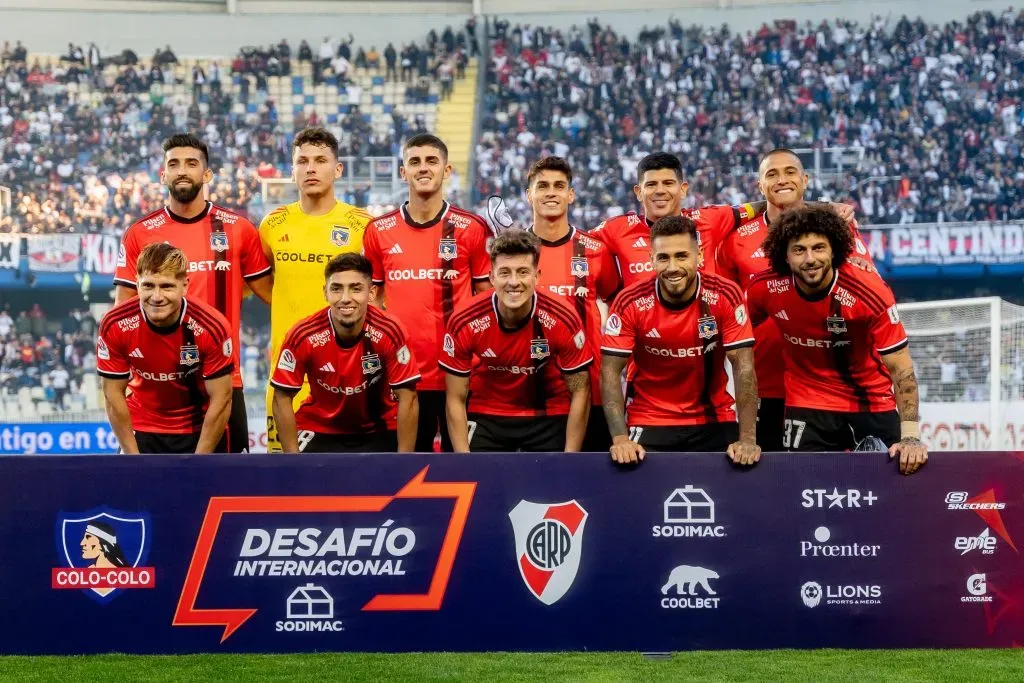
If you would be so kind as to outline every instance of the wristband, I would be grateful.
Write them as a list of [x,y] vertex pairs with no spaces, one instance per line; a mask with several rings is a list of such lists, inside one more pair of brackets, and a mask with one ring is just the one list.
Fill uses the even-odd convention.
[[912,438],[920,440],[921,434],[919,423],[916,421],[902,421],[900,424],[901,439]]

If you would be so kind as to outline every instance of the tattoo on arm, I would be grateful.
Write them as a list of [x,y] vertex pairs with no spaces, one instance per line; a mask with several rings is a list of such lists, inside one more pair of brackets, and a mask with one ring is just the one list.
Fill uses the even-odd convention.
[[563,378],[567,388],[570,393],[575,393],[587,387],[589,376],[589,369],[564,375]]
[[733,369],[736,397],[736,410],[742,438],[755,438],[757,411],[757,387],[752,348],[740,348],[728,352],[728,357]]
[[901,421],[918,421],[919,402],[918,385],[913,366],[894,372],[892,378],[895,386],[898,411]]
[[611,436],[628,435],[628,431],[625,419],[625,401],[621,387],[621,373],[626,364],[626,359],[618,356],[610,355],[603,355],[602,359],[601,380],[601,389],[603,409]]

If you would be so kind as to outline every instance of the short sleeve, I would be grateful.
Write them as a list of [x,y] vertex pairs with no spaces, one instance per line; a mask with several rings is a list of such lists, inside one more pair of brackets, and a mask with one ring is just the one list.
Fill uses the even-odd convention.
[[261,278],[271,273],[272,265],[266,256],[259,233],[251,223],[246,221],[241,223],[242,239],[241,265],[243,279],[250,280]]
[[621,277],[617,267],[609,249],[605,247],[600,250],[598,258],[598,277],[596,283],[597,296],[602,299],[610,301],[622,286]]
[[114,276],[114,284],[137,289],[137,276],[136,267],[140,250],[134,225],[124,232],[119,249],[117,264]]
[[112,379],[128,379],[130,375],[130,365],[120,342],[117,338],[109,334],[114,331],[112,326],[106,333],[109,339],[102,334],[97,335],[96,344],[97,374],[102,377]]
[[365,228],[362,247],[363,255],[370,261],[372,268],[372,279],[375,284],[382,284],[385,282],[384,275],[384,270],[379,243],[379,234],[377,228],[372,223]]
[[491,264],[489,254],[487,248],[487,241],[489,237],[489,230],[482,225],[474,223],[473,238],[470,247],[470,264],[471,276],[474,281],[480,281],[488,279],[491,268]]
[[626,301],[620,296],[613,305],[604,326],[601,342],[601,353],[623,357],[629,357],[633,353],[636,335],[636,329],[632,301]]
[[708,230],[708,235],[713,245],[720,244],[741,222],[742,210],[730,206],[710,206],[700,208],[701,218],[705,219]]
[[573,327],[568,327],[563,323],[558,324],[557,348],[555,350],[556,361],[562,373],[570,373],[579,371],[591,365],[594,360],[582,323],[573,312]]
[[860,231],[858,221],[852,220],[849,224],[853,239],[854,245],[854,249],[852,256],[862,259],[868,262],[873,266],[875,265],[873,259]]
[[473,357],[471,333],[468,327],[463,326],[456,330],[450,326],[443,338],[441,352],[439,356],[438,364],[443,371],[466,378],[471,374]]
[[399,322],[393,335],[389,337],[389,342],[385,351],[385,362],[388,369],[388,381],[392,389],[405,388],[412,388],[421,378],[417,363],[408,345],[408,336],[403,326]]
[[714,258],[716,266],[716,272],[722,277],[739,284],[739,276],[733,255],[734,240],[737,232],[730,232],[722,242],[718,245]]
[[304,337],[294,334],[295,327],[285,337],[270,379],[270,384],[277,388],[292,391],[296,391],[302,388],[305,378],[309,349]]
[[765,305],[765,298],[767,295],[767,290],[762,281],[755,281],[751,286],[746,289],[745,296],[745,301],[747,309],[747,314],[750,320],[751,325],[755,327],[763,322],[767,319],[768,315]]
[[211,380],[232,373],[234,368],[232,340],[229,333],[230,328],[226,320],[222,318],[219,330],[210,324],[206,326],[209,333],[197,337],[202,345],[202,375],[204,380]]
[[726,282],[719,300],[719,323],[722,328],[723,347],[727,349],[734,349],[754,346],[754,337],[751,322],[748,315],[743,295],[738,286],[730,282]]
[[875,290],[883,301],[885,308],[876,312],[873,316],[870,329],[876,350],[881,354],[893,353],[907,346],[908,342],[907,334],[903,325],[891,290],[884,285]]

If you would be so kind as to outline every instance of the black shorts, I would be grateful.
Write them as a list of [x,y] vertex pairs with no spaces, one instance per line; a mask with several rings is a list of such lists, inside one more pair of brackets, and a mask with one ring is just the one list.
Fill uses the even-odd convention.
[[564,452],[567,416],[519,417],[512,417],[485,415],[470,413],[468,418],[470,452]]
[[300,453],[397,453],[397,432],[393,431],[376,432],[354,435],[316,433],[306,430],[300,430],[297,435]]
[[415,452],[434,452],[434,444],[435,438],[440,432],[442,452],[452,453],[453,449],[448,431],[446,416],[446,396],[444,391],[418,391],[419,416]]
[[[200,433],[179,434],[143,432],[136,431],[135,436],[140,454],[194,454],[200,438]],[[225,434],[215,448],[213,453],[227,453],[227,435]]]
[[735,421],[702,425],[682,426],[629,426],[629,438],[651,452],[725,452],[730,444],[738,439],[738,425]]
[[234,388],[232,392],[232,404],[227,426],[227,453],[249,453],[249,433],[243,388]]
[[599,452],[604,453],[610,450],[612,441],[602,407],[598,405],[591,407],[586,430],[581,450],[583,452]]
[[763,452],[780,452],[785,450],[783,442],[785,411],[785,400],[780,398],[760,398],[759,402],[756,433],[757,443]]
[[787,406],[785,413],[784,446],[791,451],[817,452],[826,451],[850,451],[867,436],[878,437],[889,447],[900,440],[900,419],[897,411],[850,413]]

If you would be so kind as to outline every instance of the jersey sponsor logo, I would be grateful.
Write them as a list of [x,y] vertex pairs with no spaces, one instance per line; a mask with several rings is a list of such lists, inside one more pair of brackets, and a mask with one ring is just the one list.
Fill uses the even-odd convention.
[[223,355],[226,357],[231,357],[233,349],[232,346],[232,342],[229,338],[223,342],[222,349]]
[[292,351],[288,349],[283,349],[278,362],[278,368],[287,371],[295,371],[296,365],[296,359]]
[[346,386],[337,386],[331,385],[318,378],[316,380],[316,384],[324,390],[334,394],[350,396],[363,393],[368,387],[373,385],[380,379],[380,375],[376,375],[372,378],[364,381],[358,385]]
[[278,251],[273,254],[276,261],[287,262],[318,263],[326,263],[332,255],[319,253],[309,252],[304,253],[294,252]]
[[645,249],[649,246],[646,240],[642,236],[633,242],[632,247],[639,249]]
[[[704,350],[703,346],[699,346],[671,349],[654,347],[644,344],[644,350],[649,354],[662,357],[681,358],[689,358],[702,356]],[[709,344],[708,350],[715,348]]]
[[386,276],[388,281],[398,281],[409,280],[413,281],[426,280],[450,280],[457,279],[459,273],[457,270],[451,269],[446,270],[441,268],[431,269],[404,269],[388,271]]
[[494,372],[504,372],[512,374],[517,374],[534,375],[537,369],[533,367],[523,366],[498,366],[488,365],[486,370]]
[[396,243],[388,250],[387,254],[397,255],[405,253],[400,245],[400,244]]
[[845,319],[841,316],[829,316],[826,320],[826,325],[827,331],[834,335],[843,334],[848,331]]
[[891,323],[895,325],[900,323],[900,319],[898,311],[896,305],[894,304],[887,309],[887,313]]
[[343,226],[336,225],[332,227],[330,238],[332,244],[337,247],[343,247],[348,246],[350,238],[350,233],[348,228]]
[[558,322],[548,313],[545,310],[537,309],[537,318],[545,329],[553,329]]
[[230,224],[234,224],[238,221],[239,217],[232,213],[219,209],[214,209],[213,217],[224,223]]
[[640,216],[636,214],[629,214],[627,217],[627,226],[634,226],[640,224],[641,220]]
[[826,339],[800,338],[789,335],[784,333],[784,337],[786,341],[794,345],[810,348],[829,348],[849,346],[850,344],[849,340],[841,340],[835,341]]
[[193,318],[188,321],[186,326],[196,337],[201,336],[205,333],[205,329]]
[[580,330],[574,335],[573,340],[575,345],[577,349],[582,350],[586,342],[584,331]]
[[454,227],[458,229],[464,229],[468,227],[472,224],[472,220],[469,217],[450,212],[449,213],[447,222]]
[[601,248],[602,244],[598,241],[584,234],[577,232],[576,237],[577,241],[589,250],[597,250]]
[[372,353],[361,356],[361,360],[362,374],[373,374],[379,372],[381,369],[381,362],[377,354]]
[[844,306],[851,307],[857,303],[857,298],[844,288],[840,286],[836,286],[834,293],[834,299]]
[[147,381],[160,382],[173,382],[181,380],[198,371],[198,368],[193,368],[187,371],[164,373],[156,373],[140,370],[134,370],[133,372]]
[[231,266],[231,261],[224,261],[204,260],[202,261],[190,261],[188,267],[188,272],[204,272],[229,271]]
[[701,286],[701,299],[710,306],[717,305],[720,297],[718,292]]
[[701,316],[698,320],[698,329],[699,337],[703,339],[711,339],[718,333],[717,322],[715,318],[711,316]]
[[366,335],[370,338],[373,343],[379,343],[383,338],[383,332],[377,328],[373,326],[369,325],[365,325],[364,331]]
[[747,315],[745,307],[742,303],[736,307],[734,314],[736,322],[740,325],[744,325],[747,321]]
[[109,361],[110,357],[109,349],[104,339],[100,335],[97,338],[97,358]]
[[604,331],[605,334],[611,336],[617,336],[621,333],[622,323],[621,318],[613,312],[608,318],[605,324]]
[[651,310],[654,306],[656,302],[656,298],[655,295],[649,295],[647,296],[638,298],[634,302],[634,304],[638,310],[643,311]]
[[766,281],[767,290],[772,294],[781,294],[789,291],[790,287],[790,279],[770,279]]
[[124,244],[122,243],[119,248],[117,260],[117,267],[126,267],[126,250]]
[[649,261],[645,261],[643,262],[638,262],[630,263],[628,267],[628,271],[635,274],[653,272],[653,264]]
[[180,347],[179,364],[189,367],[200,363],[199,350],[196,345],[184,345]]
[[443,340],[443,350],[451,357],[455,357],[455,345],[454,340],[450,334],[446,333]]
[[330,340],[332,336],[332,332],[329,330],[325,330],[309,336],[306,338],[313,348],[317,348],[326,345]]
[[156,216],[142,221],[142,225],[147,228],[148,231],[164,225],[167,221],[167,217],[165,213],[162,212]]
[[550,350],[548,340],[544,338],[540,338],[531,340],[530,354],[532,359],[541,360],[550,356]]
[[491,318],[489,315],[469,321],[468,326],[473,333],[480,333],[490,328],[491,324]]
[[118,320],[118,327],[122,332],[126,332],[138,329],[140,324],[140,315],[136,315],[129,318]]
[[218,252],[226,252],[229,248],[227,232],[219,231],[215,231],[210,233],[210,246],[213,251]]
[[411,358],[411,353],[407,345],[403,345],[396,353],[396,359],[401,365],[406,365],[410,362]]
[[573,296],[587,298],[590,293],[588,287],[575,287],[571,285],[549,285],[548,289],[554,294],[565,297],[569,297]]
[[449,238],[441,238],[439,245],[439,256],[442,260],[449,261],[457,258],[458,253],[456,240]]
[[573,277],[587,277],[589,274],[589,263],[585,257],[572,257],[570,264],[570,272]]
[[741,237],[745,237],[757,233],[760,229],[760,222],[755,222],[742,225],[738,228],[738,233]]
[[383,217],[378,219],[374,222],[374,226],[380,231],[386,231],[396,226],[397,224],[397,218],[396,214],[391,216]]

